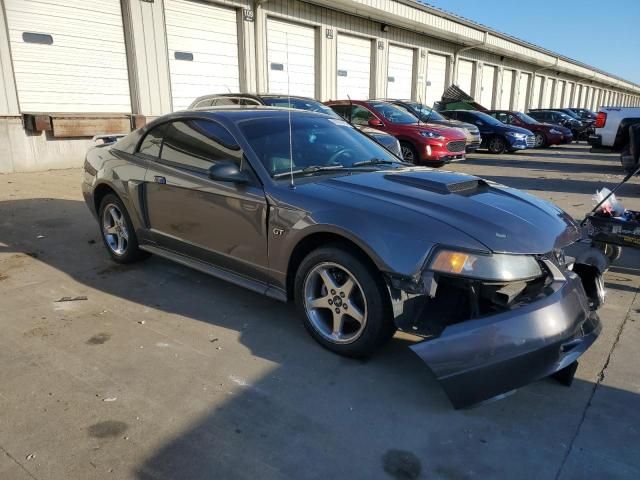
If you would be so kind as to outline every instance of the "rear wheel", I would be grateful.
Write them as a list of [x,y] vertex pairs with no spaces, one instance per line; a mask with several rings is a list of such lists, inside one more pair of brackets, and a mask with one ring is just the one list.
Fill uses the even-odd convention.
[[501,154],[505,151],[506,147],[506,142],[502,137],[498,136],[494,136],[489,140],[488,147],[489,152],[493,154]]
[[546,141],[545,137],[542,133],[538,132],[536,133],[535,134],[535,148],[542,148],[546,146]]
[[411,143],[403,141],[404,142],[400,142],[401,147],[401,151],[404,161],[409,163],[416,164],[419,162],[419,158],[417,152],[415,148]]
[[115,194],[108,194],[102,200],[100,204],[99,211],[100,224],[103,241],[112,259],[119,263],[125,264],[134,262],[139,260],[148,254],[140,250],[134,228],[129,216],[123,203]]
[[594,246],[603,252],[607,256],[611,263],[619,259],[622,253],[622,247],[618,245],[614,245],[600,242],[594,242],[593,246]]
[[306,328],[316,341],[326,348],[341,355],[359,358],[367,357],[393,336],[395,329],[387,290],[378,272],[359,257],[339,245],[317,249],[310,253],[302,262],[296,274],[294,289],[296,303]]

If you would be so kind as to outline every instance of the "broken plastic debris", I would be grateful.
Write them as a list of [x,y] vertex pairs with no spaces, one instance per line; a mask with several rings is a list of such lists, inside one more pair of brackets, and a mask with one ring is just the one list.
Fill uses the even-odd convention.
[[113,402],[117,400],[117,397],[108,397],[103,399],[104,402]]
[[31,453],[26,456],[27,461],[28,460],[31,460],[36,457],[35,453]]
[[64,302],[81,301],[88,300],[88,296],[80,296],[72,297],[66,296],[61,298],[55,301],[57,302],[55,303]]
[[45,238],[45,235],[37,235],[36,239],[37,237],[37,239],[41,239]]
[[140,320],[142,321],[138,321],[137,323],[143,325],[145,324],[145,320]]

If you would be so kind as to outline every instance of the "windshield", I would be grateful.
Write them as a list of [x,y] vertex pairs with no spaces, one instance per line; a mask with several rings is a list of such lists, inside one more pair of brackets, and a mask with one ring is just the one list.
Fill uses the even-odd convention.
[[540,123],[537,120],[522,112],[515,112],[514,115],[520,119],[522,121],[529,124],[536,124]]
[[434,110],[426,106],[416,102],[406,103],[412,109],[418,114],[419,114],[422,121],[427,121],[427,119],[437,121],[447,121],[444,117]]
[[572,116],[571,118],[567,113],[561,112],[557,112],[563,120],[572,120]]
[[472,111],[474,112],[469,111],[470,115],[479,119],[490,125],[499,126],[503,126],[504,124],[498,120],[491,116],[485,113],[477,111]]
[[291,108],[310,111],[327,114],[335,118],[340,118],[339,115],[330,108],[320,102],[310,99],[293,98],[283,97],[263,97],[262,99],[265,104],[269,106]]
[[378,102],[369,104],[382,116],[391,123],[396,124],[413,124],[417,123],[417,118],[400,108],[388,103]]
[[328,118],[291,116],[291,144],[293,155],[293,166],[290,159],[289,128],[288,117],[279,115],[245,120],[239,123],[239,128],[264,166],[272,177],[285,173],[291,169],[295,171],[329,168],[349,168],[360,162],[385,163],[403,165],[400,160],[374,141],[360,133],[343,120]]
[[557,112],[566,117],[569,117],[569,119],[575,119],[580,120],[580,118],[578,114],[569,109],[565,110],[564,110]]

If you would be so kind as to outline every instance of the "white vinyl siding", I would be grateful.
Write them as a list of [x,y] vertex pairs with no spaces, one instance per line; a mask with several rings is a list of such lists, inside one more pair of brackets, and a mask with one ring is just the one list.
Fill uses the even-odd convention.
[[387,88],[387,94],[388,98],[408,99],[412,97],[414,53],[413,49],[390,45],[388,53],[389,57],[388,63]]
[[315,28],[269,18],[267,22],[267,55],[268,89],[269,93],[287,93],[315,98],[316,94],[315,53]]
[[427,74],[426,79],[427,83],[426,90],[426,95],[423,103],[428,106],[433,106],[434,102],[440,101],[446,85],[447,63],[448,59],[446,56],[429,53],[427,57]]
[[[104,0],[100,2],[88,2],[84,0],[69,0],[47,3],[34,0],[5,0],[6,20],[8,25],[10,44],[20,109],[24,112],[110,112],[131,113],[130,93],[120,0]],[[51,44],[26,42],[22,37],[25,32],[50,36]]]
[[496,75],[497,68],[489,65],[484,65],[482,68],[482,82],[480,99],[479,103],[485,107],[489,109],[493,108],[494,95],[495,91]]
[[566,81],[558,80],[556,85],[556,89],[553,101],[553,107],[558,108],[562,108],[563,98],[566,92]]
[[524,113],[527,109],[527,95],[529,88],[529,84],[531,75],[526,73],[521,73],[519,78],[517,102],[515,108],[515,109]]
[[572,97],[574,93],[575,85],[574,83],[567,83],[566,89],[562,105],[563,109],[564,108],[570,107],[572,102]]
[[504,109],[511,109],[511,103],[513,87],[514,71],[505,69],[503,72],[501,89],[500,96],[500,103],[499,108]]
[[457,78],[456,82],[458,87],[470,96],[474,97],[473,81],[474,79],[474,63],[470,61],[464,60],[458,60]]
[[235,10],[189,0],[165,0],[165,17],[173,106],[174,111],[187,108],[196,97],[207,94],[239,92],[239,78],[237,24],[237,15]]
[[372,40],[348,35],[338,34],[337,43],[337,99],[344,99],[348,98],[362,100],[370,99],[371,73],[371,66],[372,56],[371,52]]

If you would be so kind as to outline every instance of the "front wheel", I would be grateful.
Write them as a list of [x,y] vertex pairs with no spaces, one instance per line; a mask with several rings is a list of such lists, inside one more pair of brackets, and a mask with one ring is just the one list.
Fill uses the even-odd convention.
[[535,133],[535,148],[542,148],[546,146],[546,141],[545,136],[541,133],[537,132],[539,133]]
[[503,138],[498,136],[494,136],[489,140],[488,149],[490,153],[495,154],[502,154],[506,149],[506,143]]
[[408,142],[404,141],[400,143],[401,147],[401,153],[403,158],[405,162],[415,164],[419,163],[419,160],[417,152],[413,145]]
[[316,341],[326,348],[338,354],[349,357],[362,358],[369,356],[393,336],[395,329],[387,290],[378,272],[359,257],[341,246],[337,245],[318,249],[310,253],[302,262],[296,274],[294,289],[295,300],[306,328]]

